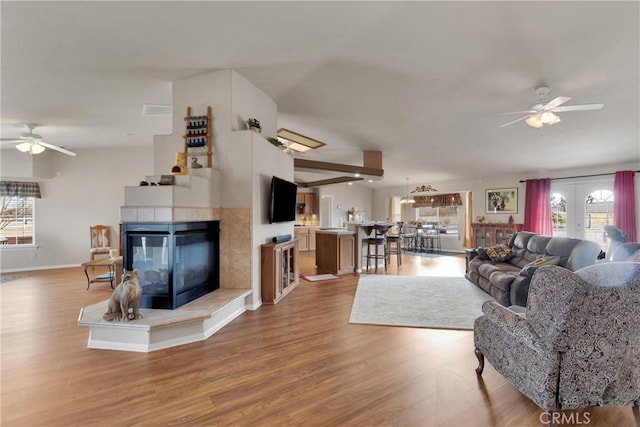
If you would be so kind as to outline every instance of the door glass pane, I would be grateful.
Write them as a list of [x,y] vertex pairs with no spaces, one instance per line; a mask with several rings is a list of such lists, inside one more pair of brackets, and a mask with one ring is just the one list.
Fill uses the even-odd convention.
[[613,224],[613,193],[608,190],[596,190],[588,195],[585,201],[585,239],[594,241],[601,245],[602,249],[606,249],[607,243],[604,233],[604,226]]
[[552,193],[551,198],[552,222],[552,236],[557,237],[567,237],[567,203],[566,199],[562,194],[558,193]]

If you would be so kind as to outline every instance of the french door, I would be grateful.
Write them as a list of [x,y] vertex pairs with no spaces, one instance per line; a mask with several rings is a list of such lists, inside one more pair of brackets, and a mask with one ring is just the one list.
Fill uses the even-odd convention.
[[566,223],[559,227],[554,227],[554,235],[564,235],[571,237],[595,241],[602,246],[606,245],[603,232],[603,225],[612,224],[611,207],[613,199],[613,175],[610,179],[606,177],[591,181],[571,183],[559,181],[551,183],[551,192],[557,196],[556,200],[559,200],[559,194],[563,198],[561,210],[566,211]]

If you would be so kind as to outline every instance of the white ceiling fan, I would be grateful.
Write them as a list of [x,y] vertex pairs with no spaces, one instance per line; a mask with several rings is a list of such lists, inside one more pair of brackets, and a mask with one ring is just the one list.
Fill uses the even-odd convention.
[[572,111],[591,110],[603,109],[604,104],[600,103],[565,106],[560,106],[573,98],[563,96],[557,97],[549,101],[544,98],[549,93],[550,89],[543,86],[535,89],[535,92],[538,94],[539,98],[535,103],[531,105],[530,110],[504,113],[501,114],[527,114],[517,119],[501,125],[500,127],[505,127],[523,120],[530,126],[536,128],[541,128],[545,125],[552,125],[561,121],[555,113]]
[[17,139],[13,138],[4,138],[0,139],[1,143],[17,143],[16,148],[23,152],[31,154],[38,154],[44,152],[46,147],[47,148],[54,150],[70,156],[76,156],[76,153],[55,145],[43,141],[42,136],[34,133],[33,130],[36,128],[37,124],[33,123],[28,123],[24,125],[28,132],[22,133]]

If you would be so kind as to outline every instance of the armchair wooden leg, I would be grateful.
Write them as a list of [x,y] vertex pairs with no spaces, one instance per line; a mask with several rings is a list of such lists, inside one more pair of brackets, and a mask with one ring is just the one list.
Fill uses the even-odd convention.
[[475,371],[477,375],[482,375],[484,368],[484,356],[480,349],[476,347],[474,351],[477,358],[479,362],[479,364]]
[[640,427],[640,403],[636,402],[635,402],[632,408],[633,413],[636,426],[636,427]]

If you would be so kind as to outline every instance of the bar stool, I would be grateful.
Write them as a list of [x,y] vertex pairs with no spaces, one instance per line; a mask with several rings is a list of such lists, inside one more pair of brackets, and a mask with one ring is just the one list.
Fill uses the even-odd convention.
[[[375,273],[377,273],[379,260],[384,260],[384,267],[387,272],[387,264],[388,256],[386,238],[386,234],[391,225],[387,224],[376,224],[371,226],[365,227],[365,233],[370,236],[373,231],[373,237],[369,237],[365,239],[363,239],[363,245],[367,246],[366,254],[365,256],[367,261],[366,268],[368,271],[370,267],[370,260],[374,260],[375,268]],[[371,247],[375,247],[373,253]]]
[[417,233],[415,227],[410,227],[406,232],[403,227],[402,239],[403,247],[404,251],[415,251],[417,244]]
[[432,224],[427,230],[425,237],[427,240],[428,249],[432,252],[436,252],[441,253],[441,243],[440,230],[437,224]]
[[424,225],[420,223],[416,225],[415,251],[422,251],[427,249],[428,247],[427,233],[426,229]]
[[398,222],[396,228],[397,226],[397,234],[387,234],[386,238],[387,242],[387,256],[395,255],[396,257],[398,267],[402,265],[402,252],[403,230],[403,222]]

